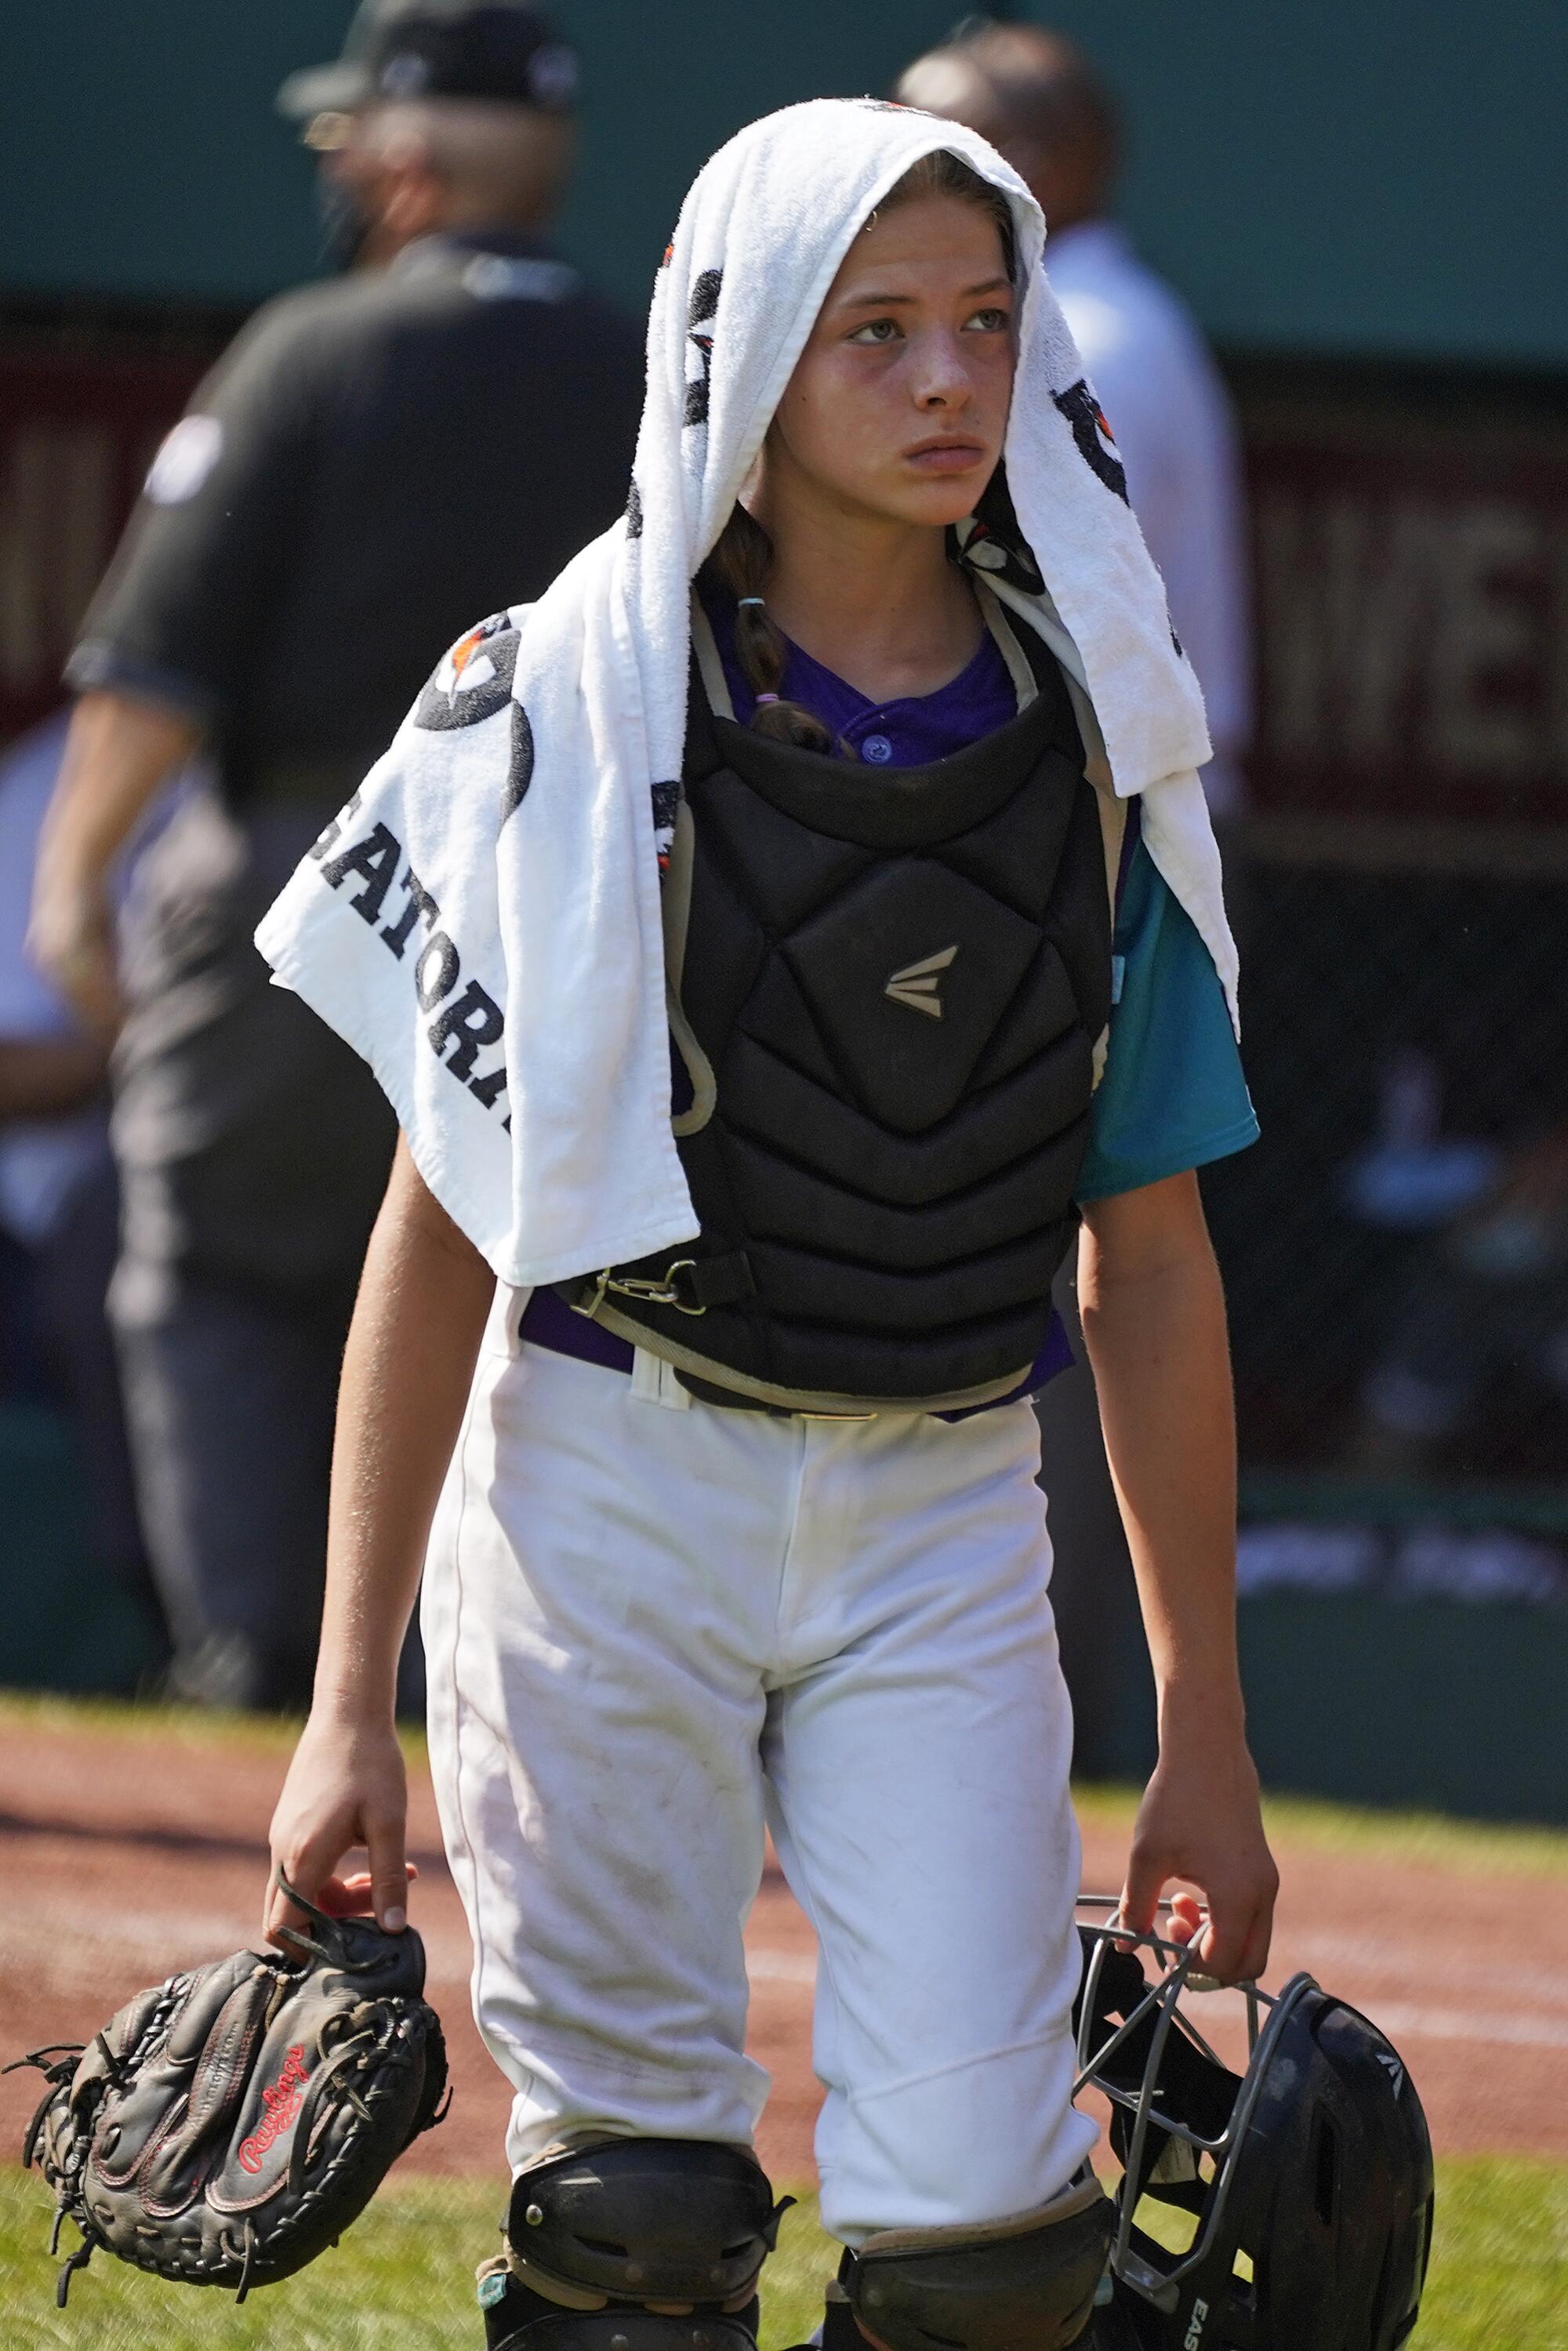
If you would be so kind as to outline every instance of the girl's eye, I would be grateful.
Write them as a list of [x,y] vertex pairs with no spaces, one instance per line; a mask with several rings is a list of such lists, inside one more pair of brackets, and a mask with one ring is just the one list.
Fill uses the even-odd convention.
[[975,313],[967,324],[982,332],[994,332],[1006,330],[1010,324],[1010,312],[999,307],[987,307]]
[[900,331],[897,321],[891,318],[883,318],[867,321],[846,340],[852,343],[871,344],[885,344],[898,338]]

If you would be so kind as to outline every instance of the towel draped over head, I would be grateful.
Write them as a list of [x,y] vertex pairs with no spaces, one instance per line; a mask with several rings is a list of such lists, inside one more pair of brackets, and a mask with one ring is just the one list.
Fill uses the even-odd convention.
[[1196,771],[1209,754],[1197,684],[1170,630],[1162,587],[1128,507],[1120,462],[1040,263],[1045,225],[1024,183],[981,138],[956,124],[871,99],[802,103],[750,125],[710,159],[690,191],[657,280],[649,323],[647,392],[627,514],[570,562],[537,603],[485,621],[448,653],[385,755],[292,878],[256,934],[277,983],[294,989],[369,1061],[393,1104],[424,1182],[504,1282],[521,1288],[633,1259],[698,1230],[674,1140],[659,878],[680,793],[690,650],[690,582],[723,529],[842,257],[873,208],[925,153],[949,149],[1008,196],[1016,230],[1019,358],[1004,455],[1006,485],[958,534],[966,558],[1012,611],[1044,635],[1086,695],[1103,741],[1101,789],[1144,796],[1143,840],[1206,942],[1234,1007],[1235,958],[1221,900],[1218,862]]

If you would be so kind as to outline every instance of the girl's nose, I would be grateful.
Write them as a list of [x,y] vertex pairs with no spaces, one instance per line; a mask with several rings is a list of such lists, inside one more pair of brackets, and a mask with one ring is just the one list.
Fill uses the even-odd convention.
[[917,381],[916,403],[926,408],[960,408],[971,399],[972,388],[963,356],[952,336],[935,337],[922,354],[922,363]]

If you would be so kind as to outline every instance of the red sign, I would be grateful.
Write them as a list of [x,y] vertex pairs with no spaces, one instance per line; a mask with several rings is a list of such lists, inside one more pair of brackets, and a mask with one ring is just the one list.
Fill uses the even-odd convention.
[[17,350],[0,349],[0,742],[43,716],[61,700],[60,673],[83,613],[111,555],[159,441],[180,413],[210,359],[201,356]]
[[1244,421],[1252,502],[1260,684],[1257,739],[1249,768],[1256,804],[1269,808],[1568,824],[1568,432],[1488,418],[1480,390],[1463,424],[1321,401],[1252,404]]

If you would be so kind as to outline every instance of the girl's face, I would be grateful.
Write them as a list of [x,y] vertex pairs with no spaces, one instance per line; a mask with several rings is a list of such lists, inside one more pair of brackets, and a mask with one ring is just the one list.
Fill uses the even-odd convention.
[[1015,363],[1012,294],[997,224],[977,204],[947,194],[896,204],[858,235],[841,266],[777,411],[767,442],[768,501],[807,485],[839,512],[941,527],[971,513],[1001,455]]

